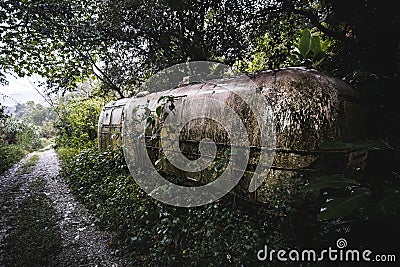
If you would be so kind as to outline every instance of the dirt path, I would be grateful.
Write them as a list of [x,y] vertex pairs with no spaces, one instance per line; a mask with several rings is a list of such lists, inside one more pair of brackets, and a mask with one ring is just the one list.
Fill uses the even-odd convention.
[[0,266],[19,266],[23,265],[36,266],[121,266],[128,265],[117,255],[118,251],[110,247],[111,236],[98,230],[94,223],[94,219],[83,206],[76,201],[65,182],[59,174],[60,169],[58,159],[54,150],[47,150],[43,152],[31,153],[0,177]]

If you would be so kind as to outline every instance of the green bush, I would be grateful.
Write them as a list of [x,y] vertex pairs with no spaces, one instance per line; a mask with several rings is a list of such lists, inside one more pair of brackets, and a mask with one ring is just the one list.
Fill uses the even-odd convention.
[[0,120],[0,143],[7,144],[17,144],[27,150],[34,150],[40,148],[42,145],[40,138],[41,135],[39,127],[31,123],[24,119],[20,119],[13,117],[10,117]]
[[55,142],[58,147],[68,147],[86,149],[97,145],[97,125],[99,116],[103,106],[104,106],[104,100],[100,99],[72,98],[62,103],[58,106],[58,114],[60,115],[55,122],[56,134]]
[[173,264],[190,265],[226,265],[232,263],[236,265],[242,264],[247,265],[259,264],[256,253],[266,245],[276,248],[291,247],[292,231],[286,218],[272,215],[262,208],[237,204],[230,195],[212,204],[193,208],[182,208],[169,206],[154,200],[143,192],[136,184],[134,179],[130,176],[121,150],[114,150],[101,153],[94,149],[89,149],[75,155],[72,150],[59,150],[59,155],[62,160],[63,174],[68,179],[71,189],[85,205],[95,213],[97,222],[102,228],[116,233],[115,244],[123,247],[125,252],[135,264],[146,265],[156,264],[169,265]]
[[78,148],[58,148],[57,151],[59,157],[62,163],[65,168],[68,168],[74,159],[77,154],[79,153],[80,149]]
[[26,152],[21,146],[13,144],[9,145],[4,145],[0,144],[0,175],[4,173],[7,170],[15,163],[21,160],[22,158],[26,153]]

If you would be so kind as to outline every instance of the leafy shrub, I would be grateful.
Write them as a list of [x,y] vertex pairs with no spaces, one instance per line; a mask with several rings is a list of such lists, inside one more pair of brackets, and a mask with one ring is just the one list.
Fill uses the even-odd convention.
[[2,104],[1,102],[0,104],[0,120],[1,120],[5,119],[9,117],[9,115],[5,113],[5,108]]
[[322,40],[318,34],[312,34],[308,28],[301,31],[301,37],[298,42],[298,43],[293,52],[293,55],[289,56],[289,60],[291,65],[304,66],[313,68],[317,68],[328,56],[327,52],[329,47],[332,43],[328,40]]
[[36,126],[29,122],[23,119],[19,119],[14,117],[9,117],[0,121],[0,142],[8,144],[17,144],[28,150],[33,150],[41,147],[42,143],[40,139],[40,130],[38,126]]
[[41,135],[39,127],[33,125],[29,123],[30,124],[25,124],[23,125],[23,129],[19,132],[17,134],[17,143],[23,147],[30,150],[40,149],[43,145],[41,138]]
[[330,220],[352,216],[364,220],[373,218],[400,214],[400,196],[399,183],[382,178],[378,188],[373,188],[378,186],[375,184],[371,185],[365,181],[361,183],[352,179],[347,178],[341,174],[336,175],[323,176],[312,181],[302,188],[303,191],[308,192],[319,190],[323,192],[321,195],[323,195],[325,202],[321,208],[319,216],[320,220]]
[[[273,37],[270,35],[266,34],[255,39],[254,49],[247,60],[243,60],[237,61],[235,65],[241,72],[250,73],[273,68],[273,62],[279,62],[276,67],[301,66],[309,68],[321,68],[322,63],[330,57],[328,52],[331,48],[333,41],[326,38],[324,40],[319,36],[323,36],[318,31],[312,32],[307,28],[302,30],[298,29],[296,30],[301,34],[296,43],[295,36],[296,36],[295,32],[291,33],[281,33],[283,36]],[[286,46],[282,45],[277,46],[273,38],[282,38],[290,41]]]
[[0,144],[0,175],[4,173],[7,170],[15,163],[22,159],[22,158],[26,153],[26,151],[20,146],[14,144],[8,145],[4,145]]
[[175,264],[190,265],[197,265],[258,264],[257,251],[263,248],[266,244],[277,249],[291,247],[292,230],[286,218],[272,215],[258,206],[237,204],[230,195],[208,205],[192,208],[173,207],[156,201],[144,193],[136,184],[128,170],[121,150],[112,150],[101,153],[94,149],[89,149],[72,156],[71,150],[60,150],[59,155],[62,160],[63,174],[68,180],[73,191],[84,204],[96,214],[96,221],[102,228],[116,233],[116,239],[114,244],[122,246],[133,263],[144,265],[158,264],[167,265]]
[[365,220],[387,216],[395,216],[400,214],[400,181],[398,173],[398,162],[400,158],[400,153],[394,153],[387,146],[387,145],[379,140],[367,140],[367,141],[355,143],[349,143],[337,141],[326,142],[320,146],[323,149],[339,149],[343,150],[348,149],[355,152],[368,151],[368,156],[365,162],[364,171],[359,172],[351,175],[340,174],[336,174],[318,177],[309,181],[301,190],[303,192],[312,192],[319,191],[323,202],[319,216],[320,220],[331,220],[348,218]]
[[77,154],[79,153],[80,149],[78,148],[58,148],[57,151],[59,157],[63,165],[66,168],[71,164]]
[[61,103],[58,108],[58,112],[60,115],[55,122],[56,134],[55,142],[58,147],[64,147],[81,148],[83,149],[95,146],[97,143],[97,125],[99,116],[103,106],[104,106],[104,100],[98,99],[76,98],[72,98],[63,103]]
[[7,170],[15,163],[19,161],[26,153],[25,149],[20,145],[15,144],[17,140],[17,134],[21,129],[19,121],[11,117],[6,114],[4,114],[2,106],[0,104],[0,174],[2,174]]

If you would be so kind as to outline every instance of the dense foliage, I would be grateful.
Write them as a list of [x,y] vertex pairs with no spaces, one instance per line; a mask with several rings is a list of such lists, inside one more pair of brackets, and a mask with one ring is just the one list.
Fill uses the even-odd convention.
[[159,263],[167,265],[206,265],[210,264],[217,266],[229,264],[254,264],[258,262],[256,254],[266,243],[270,246],[275,248],[292,247],[296,245],[293,239],[293,225],[289,224],[289,218],[278,216],[253,204],[245,205],[237,203],[229,196],[209,205],[193,208],[183,208],[171,206],[155,201],[141,190],[130,175],[125,164],[122,150],[107,151],[99,154],[97,150],[87,150],[77,154],[69,149],[60,149],[59,154],[63,163],[63,173],[68,180],[72,189],[83,203],[96,214],[96,221],[103,228],[117,234],[115,245],[122,246],[133,264],[148,265]]
[[95,146],[97,145],[97,124],[100,113],[104,104],[104,99],[98,99],[76,98],[72,97],[64,102],[60,102],[57,108],[58,116],[55,123],[56,133],[56,137],[55,142],[58,147],[63,147],[78,148],[82,149]]
[[[395,127],[400,121],[397,109],[399,74],[400,69],[399,58],[400,37],[391,30],[399,28],[400,18],[394,1],[370,0],[347,0],[333,1],[287,0],[269,1],[239,0],[218,2],[207,0],[198,1],[190,0],[180,1],[160,0],[142,1],[120,0],[95,1],[57,0],[5,0],[0,3],[1,34],[0,59],[0,82],[6,83],[4,74],[11,71],[23,76],[36,73],[46,78],[47,92],[62,92],[76,89],[79,83],[97,78],[101,81],[98,93],[102,95],[113,95],[119,98],[133,95],[138,89],[138,85],[157,71],[173,64],[196,60],[210,60],[237,66],[243,71],[255,71],[297,64],[321,69],[345,80],[357,88],[368,118],[369,137],[384,139],[391,147],[398,148],[400,132]],[[311,30],[312,40],[320,40],[322,52],[325,45],[324,57],[317,51],[310,53],[295,49],[305,29]]]
[[0,175],[2,174],[9,169],[12,165],[20,160],[26,153],[26,152],[21,146],[15,145],[6,145],[0,144]]
[[7,115],[0,119],[0,174],[9,169],[13,164],[17,162],[28,152],[42,147],[42,142],[39,127],[31,123],[24,119],[19,119],[12,116]]
[[48,138],[54,136],[54,131],[53,122],[57,115],[53,109],[53,108],[49,106],[45,106],[39,103],[35,103],[34,101],[28,101],[25,103],[18,103],[15,107],[14,115],[16,118],[20,118],[25,120],[31,123],[40,128],[41,136]]
[[0,149],[1,153],[0,164],[1,166],[0,173],[2,173],[6,170],[11,167],[11,165],[17,162],[28,152],[42,148],[46,143],[46,138],[52,137],[54,133],[52,120],[55,116],[54,113],[50,107],[46,107],[40,104],[36,104],[32,101],[29,101],[24,104],[16,104],[14,115],[5,114],[1,108],[0,111]]
[[[1,26],[2,33],[2,57],[0,65],[4,71],[13,71],[22,76],[37,73],[48,78],[47,84],[52,91],[57,90],[73,89],[78,82],[95,75],[103,81],[105,91],[113,90],[120,96],[131,93],[133,86],[155,71],[171,65],[189,60],[216,60],[231,64],[245,56],[251,49],[253,39],[268,30],[276,41],[271,41],[271,65],[281,61],[284,56],[274,50],[281,49],[272,45],[285,40],[278,34],[293,28],[295,20],[285,12],[283,5],[272,1],[268,4],[257,1],[224,1],[220,3],[213,1],[132,1],[77,1],[73,0],[53,1],[24,1],[8,0],[2,2],[0,12],[1,19],[6,23]],[[284,38],[289,38],[288,46],[294,37],[289,33]]]
[[10,117],[3,121],[4,122],[0,125],[0,129],[1,139],[2,143],[11,144],[17,144],[21,146],[26,149],[38,149],[41,145],[40,135],[40,131],[39,127],[23,119],[18,119],[14,117]]
[[318,1],[302,0],[255,1],[241,0],[214,2],[208,0],[196,1],[192,0],[178,1],[163,0],[139,1],[124,0],[120,1],[30,0],[4,0],[0,7],[0,18],[4,23],[0,26],[2,40],[0,65],[2,73],[12,70],[22,76],[37,73],[48,78],[47,85],[55,90],[73,89],[77,82],[96,76],[103,81],[104,91],[113,90],[120,96],[132,93],[133,87],[154,72],[167,66],[191,60],[214,60],[229,64],[251,58],[262,37],[264,44],[265,68],[277,68],[285,62],[302,29],[315,27],[323,39],[330,39],[335,41],[331,59],[323,68],[341,77],[354,80],[353,76],[362,73],[372,74],[382,77],[393,78],[399,70],[399,58],[394,56],[398,52],[399,36],[391,33],[391,28],[398,28],[400,21],[393,1],[365,0]]
[[33,101],[29,101],[24,104],[19,103],[15,106],[15,110],[12,115],[6,114],[0,121],[0,143],[13,143],[21,145],[25,148],[30,149],[35,149],[41,147],[41,137],[45,137],[47,138],[52,137],[54,133],[52,120],[55,118],[55,114],[51,107],[46,107],[41,104],[37,104]]

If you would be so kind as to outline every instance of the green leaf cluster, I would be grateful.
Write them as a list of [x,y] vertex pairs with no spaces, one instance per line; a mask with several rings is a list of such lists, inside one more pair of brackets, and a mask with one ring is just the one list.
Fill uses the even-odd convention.
[[7,118],[0,121],[0,144],[15,144],[19,145],[24,149],[29,150],[33,150],[41,147],[42,143],[40,138],[41,136],[40,128],[27,120],[28,119],[19,119],[12,116]]
[[310,30],[307,28],[301,31],[301,36],[295,48],[292,52],[292,54],[289,58],[290,63],[294,65],[310,67],[311,68],[316,68],[328,57],[328,53],[331,43],[330,39],[322,40],[319,34],[312,34]]
[[12,165],[16,163],[22,159],[24,155],[26,155],[27,151],[22,148],[21,146],[13,144],[3,145],[5,144],[0,144],[0,175],[2,174],[9,169]]
[[104,99],[98,98],[92,98],[94,99],[87,98],[73,97],[64,101],[61,100],[57,108],[57,112],[59,115],[56,120],[54,126],[56,130],[56,135],[55,142],[58,147],[67,147],[83,149],[95,146],[97,146],[97,125],[99,116],[104,104]]

